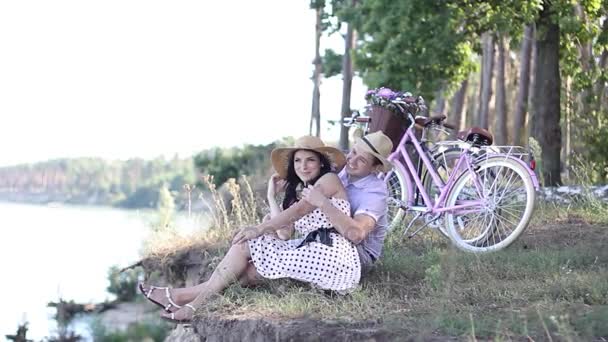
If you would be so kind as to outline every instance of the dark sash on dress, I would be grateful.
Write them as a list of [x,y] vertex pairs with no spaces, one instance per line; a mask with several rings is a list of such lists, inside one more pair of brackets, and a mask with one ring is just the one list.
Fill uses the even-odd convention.
[[339,234],[339,232],[334,228],[320,228],[307,234],[305,238],[296,248],[302,247],[311,242],[317,242],[317,235],[319,238],[319,242],[328,246],[331,247],[333,246],[333,242],[330,233],[334,233]]

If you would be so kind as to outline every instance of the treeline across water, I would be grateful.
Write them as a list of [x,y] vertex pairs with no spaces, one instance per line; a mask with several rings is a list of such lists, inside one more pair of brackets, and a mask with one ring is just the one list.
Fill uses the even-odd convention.
[[242,147],[208,149],[188,158],[175,157],[168,159],[161,157],[151,160],[136,158],[123,161],[110,161],[98,158],[57,159],[31,164],[25,164],[0,168],[0,200],[40,204],[55,203],[106,205],[127,208],[153,208],[157,206],[159,198],[159,191],[164,187],[170,190],[179,209],[187,203],[187,193],[183,190],[185,184],[196,185],[199,190],[205,188],[200,179],[202,175],[214,175],[213,182],[220,187],[226,180],[244,175],[256,177],[265,177],[269,167],[269,152],[278,144],[272,143],[267,145],[246,145]]

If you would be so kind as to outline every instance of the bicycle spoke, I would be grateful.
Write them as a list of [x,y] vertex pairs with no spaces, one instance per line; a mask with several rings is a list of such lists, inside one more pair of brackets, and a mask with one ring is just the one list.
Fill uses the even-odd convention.
[[505,189],[502,194],[499,200],[495,201],[495,203],[497,203],[503,199],[504,193],[508,190],[506,190],[511,183],[513,179],[514,176],[519,176],[516,172],[511,170],[511,176],[508,181],[506,185],[504,187]]
[[501,208],[501,216],[514,222],[519,222],[523,213],[525,209],[515,210],[506,210],[503,208]]
[[514,226],[516,226],[516,222],[514,222],[499,214],[496,215],[501,218],[501,222],[503,222],[503,225],[505,221],[510,224]]

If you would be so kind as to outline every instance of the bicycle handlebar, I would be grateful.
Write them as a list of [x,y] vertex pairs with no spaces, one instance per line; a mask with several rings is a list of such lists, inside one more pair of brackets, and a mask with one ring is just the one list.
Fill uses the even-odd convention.
[[353,125],[355,123],[369,123],[371,120],[371,118],[366,116],[361,116],[361,114],[357,111],[353,111],[353,113],[351,117],[345,117],[342,119],[342,123],[345,127],[349,127]]

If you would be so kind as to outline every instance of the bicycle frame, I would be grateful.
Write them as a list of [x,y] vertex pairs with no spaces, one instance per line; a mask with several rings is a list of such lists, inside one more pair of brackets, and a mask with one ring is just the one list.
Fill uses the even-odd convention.
[[[407,183],[408,197],[408,209],[420,211],[427,213],[439,214],[451,210],[456,210],[482,205],[482,201],[472,201],[455,206],[447,208],[443,206],[450,188],[455,183],[458,172],[453,172],[445,184],[438,174],[428,156],[424,151],[420,143],[414,135],[412,127],[408,127],[397,148],[387,159],[393,163],[394,167],[398,168],[405,177],[404,181]],[[422,161],[429,171],[433,182],[440,190],[440,194],[435,202],[430,196],[423,185],[422,181],[416,171],[414,164],[404,146],[409,142],[413,144]],[[473,167],[470,156],[465,153],[463,153],[457,162],[455,170],[460,170],[464,164],[469,171],[473,171]],[[414,193],[415,189],[412,185],[412,178],[426,205],[425,207],[414,207]],[[401,159],[405,162],[407,169],[403,166]],[[478,190],[482,188],[480,184],[476,184]],[[389,173],[385,176],[388,178],[391,174]]]
[[[401,140],[397,148],[388,158],[393,164],[404,176],[408,193],[407,202],[407,210],[421,211],[425,214],[431,213],[437,215],[443,214],[448,211],[457,211],[462,214],[466,213],[470,210],[476,211],[473,207],[479,207],[484,204],[484,200],[468,201],[464,201],[455,206],[449,207],[444,206],[447,196],[457,179],[464,172],[458,172],[464,167],[475,176],[474,160],[468,152],[471,145],[465,145],[463,152],[459,158],[453,171],[446,182],[442,180],[429,157],[416,137],[413,131],[413,123],[406,131]],[[434,184],[440,191],[439,197],[433,200],[424,187],[412,160],[406,150],[405,147],[408,142],[412,144],[428,171]],[[497,154],[492,157],[502,157],[514,160],[525,166],[532,179],[534,185],[538,190],[538,182],[535,174],[526,166],[524,162],[517,158],[512,158],[504,154]],[[414,206],[415,189],[417,188],[424,201],[425,206]],[[474,184],[483,199],[482,187],[478,178],[474,177]],[[385,176],[385,181],[391,176],[390,172]],[[414,188],[412,182],[412,178],[417,187]],[[405,167],[401,161],[405,161]],[[411,115],[410,118],[413,122]]]

